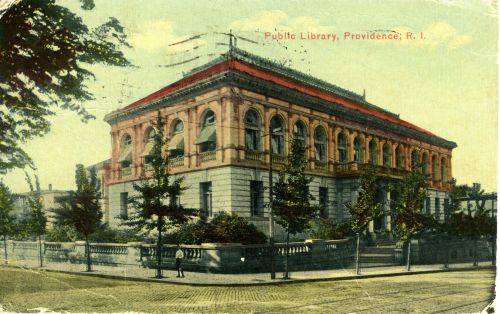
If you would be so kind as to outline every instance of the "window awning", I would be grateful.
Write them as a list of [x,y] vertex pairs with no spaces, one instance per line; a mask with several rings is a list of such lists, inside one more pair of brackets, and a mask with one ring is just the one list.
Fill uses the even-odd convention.
[[141,157],[145,157],[151,154],[153,148],[155,143],[153,142],[155,141],[148,141],[145,146],[143,153],[142,152]]
[[205,126],[201,131],[198,137],[195,142],[195,144],[200,144],[208,142],[215,142],[215,135],[216,131],[215,129],[215,125],[207,125],[209,126]]
[[122,148],[120,153],[119,160],[117,161],[121,162],[128,161],[132,161],[132,145],[127,146]]
[[177,134],[175,134],[170,140],[168,144],[168,149],[169,151],[174,150],[183,150],[184,148],[184,141],[183,134],[181,133]]

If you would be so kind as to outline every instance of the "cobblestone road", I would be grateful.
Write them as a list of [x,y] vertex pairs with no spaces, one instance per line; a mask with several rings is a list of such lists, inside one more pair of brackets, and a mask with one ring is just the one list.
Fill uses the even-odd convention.
[[466,271],[342,281],[332,281],[263,286],[235,287],[197,287],[160,283],[131,282],[6,267],[1,267],[0,272],[0,303],[5,310],[22,311],[41,307],[56,311],[89,312],[122,312],[127,311],[169,313],[173,312],[204,313],[380,313],[468,313],[480,311],[492,297],[495,274],[493,270]]

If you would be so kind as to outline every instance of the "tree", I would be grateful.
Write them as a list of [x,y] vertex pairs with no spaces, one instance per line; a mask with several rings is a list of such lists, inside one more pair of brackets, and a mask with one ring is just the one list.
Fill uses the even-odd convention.
[[294,139],[292,143],[291,153],[288,157],[288,161],[284,171],[280,172],[278,181],[272,189],[273,197],[273,201],[271,205],[276,218],[276,222],[283,227],[287,234],[286,247],[285,274],[284,278],[289,279],[288,269],[289,241],[290,234],[294,235],[304,231],[311,227],[312,217],[313,219],[320,208],[310,205],[310,201],[315,198],[309,193],[308,184],[312,181],[304,175],[308,162],[306,154],[307,149],[300,140]]
[[44,211],[44,207],[42,202],[42,198],[38,176],[35,175],[35,186],[33,186],[30,176],[26,172],[26,180],[28,184],[30,189],[30,193],[28,199],[28,204],[30,211],[27,224],[29,232],[37,237],[39,246],[39,255],[40,267],[43,267],[42,237],[46,232],[47,218]]
[[162,118],[158,116],[155,127],[154,143],[150,157],[152,168],[152,175],[149,179],[144,176],[139,184],[133,183],[134,190],[138,192],[137,195],[130,198],[130,202],[136,210],[122,224],[132,227],[139,232],[150,232],[155,231],[158,233],[156,250],[157,270],[156,278],[162,278],[162,233],[174,227],[183,225],[190,220],[190,217],[197,214],[197,210],[185,208],[177,202],[178,197],[188,188],[183,186],[183,177],[172,180],[169,171],[169,161],[166,140],[164,136],[164,123]]
[[[33,162],[19,144],[48,133],[50,127],[49,116],[54,115],[56,107],[76,112],[84,123],[94,117],[85,110],[83,103],[94,98],[87,85],[88,81],[94,77],[88,66],[94,64],[100,64],[114,66],[126,66],[130,64],[119,48],[128,45],[124,31],[118,20],[111,18],[105,23],[93,29],[86,26],[82,19],[66,8],[57,4],[55,0],[23,0],[14,2],[0,17],[0,174],[4,174],[14,168],[33,167]],[[93,0],[81,0],[83,10],[89,10],[94,7]]]
[[103,214],[101,210],[99,202],[100,194],[100,189],[94,168],[87,172],[83,165],[79,164],[76,167],[76,191],[71,191],[67,196],[61,197],[58,201],[62,208],[58,210],[58,214],[63,216],[58,218],[61,222],[70,221],[80,235],[81,234],[85,240],[85,248],[87,260],[87,272],[92,271],[91,262],[91,250],[89,237],[95,232],[100,225]]
[[346,206],[351,216],[350,222],[352,230],[356,233],[357,237],[356,256],[356,274],[360,273],[359,255],[360,239],[360,234],[366,231],[370,222],[379,217],[383,211],[383,207],[376,201],[377,189],[376,167],[371,166],[366,168],[361,178],[360,189],[356,203],[347,202]]
[[426,197],[428,185],[428,181],[426,177],[414,170],[412,172],[404,176],[401,181],[395,184],[390,187],[391,191],[394,191],[397,197],[393,200],[393,204],[396,213],[395,218],[396,227],[395,230],[399,236],[401,241],[407,242],[407,270],[410,271],[411,241],[414,235],[425,228],[426,224],[426,219],[423,213],[424,204]]
[[[473,265],[478,266],[477,255],[477,241],[483,236],[487,237],[488,241],[490,241],[492,245],[492,249],[493,263],[495,259],[496,231],[496,220],[491,210],[486,208],[486,204],[487,196],[479,183],[474,183],[472,187],[463,185],[459,192],[453,193],[454,189],[452,191],[452,203],[459,203],[460,197],[463,201],[465,193],[465,198],[469,200],[465,211],[459,206],[456,207],[451,219],[450,226],[452,233],[458,235],[467,237],[473,240]],[[470,201],[473,201],[475,205],[474,210]],[[459,196],[455,198],[455,194]]]
[[9,263],[8,262],[7,237],[12,233],[14,220],[11,214],[14,208],[12,197],[11,193],[7,186],[0,180],[0,233],[3,237],[4,247],[4,252],[5,264]]

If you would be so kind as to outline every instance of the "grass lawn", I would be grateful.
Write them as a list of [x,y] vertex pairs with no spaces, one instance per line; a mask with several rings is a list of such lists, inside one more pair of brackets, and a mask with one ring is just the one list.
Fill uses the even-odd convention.
[[492,295],[495,273],[491,270],[467,271],[342,281],[333,281],[265,286],[235,287],[197,287],[158,283],[133,282],[64,274],[10,267],[0,267],[0,303],[4,310],[25,312],[30,309],[42,307],[55,311],[88,312],[120,312],[129,311],[167,313],[174,312],[205,313],[209,312],[246,313],[348,313],[352,312],[381,313],[468,313],[480,311],[488,302]]

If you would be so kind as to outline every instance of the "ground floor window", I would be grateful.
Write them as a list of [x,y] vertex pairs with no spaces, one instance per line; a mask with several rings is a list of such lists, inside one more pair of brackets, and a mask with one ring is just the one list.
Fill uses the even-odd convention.
[[201,184],[200,182],[201,203],[201,214],[205,216],[212,216],[212,183],[210,182],[202,182]]
[[128,192],[123,192],[121,193],[120,194],[120,215],[123,219],[127,219],[128,217]]
[[263,203],[263,185],[262,181],[250,181],[250,200],[251,214],[254,216],[262,215]]
[[431,213],[431,201],[430,197],[427,197],[425,203],[425,214],[430,215]]
[[326,187],[319,187],[319,200],[320,216],[323,218],[327,218],[328,216],[328,188]]
[[440,216],[440,200],[439,198],[435,198],[435,218],[439,220]]

